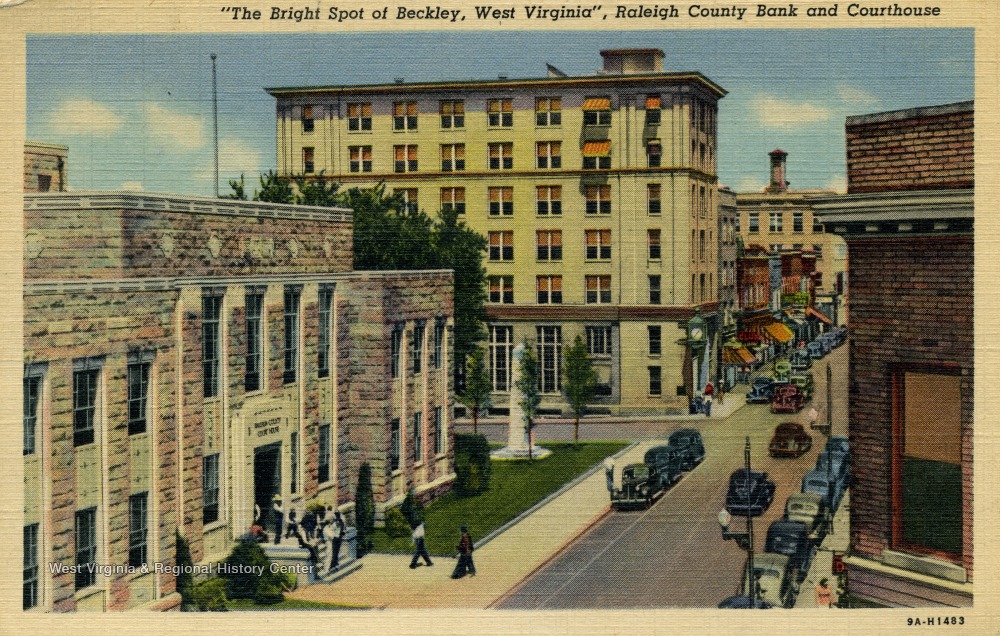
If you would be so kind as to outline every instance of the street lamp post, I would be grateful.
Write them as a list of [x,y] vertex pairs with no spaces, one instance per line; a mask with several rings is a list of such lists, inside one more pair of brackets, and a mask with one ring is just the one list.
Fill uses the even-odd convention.
[[[826,369],[827,399],[827,416],[828,424],[825,430],[825,435],[828,441],[832,435],[833,412],[832,411],[832,364],[828,359]],[[831,507],[833,502],[831,476],[832,468],[832,454],[828,452],[826,465],[827,473],[827,487],[831,492],[831,500],[830,498]],[[829,512],[831,517],[831,521],[829,525],[829,534],[833,535],[834,529],[832,519],[834,512],[832,508]]]
[[749,590],[750,604],[751,608],[756,608],[756,582],[754,576],[754,540],[751,510],[751,499],[750,476],[751,469],[750,454],[750,439],[747,435],[744,452],[747,501],[746,518],[746,532],[730,531],[728,527],[732,517],[728,511],[722,510],[718,516],[723,540],[734,540],[738,546],[747,551],[747,586]]

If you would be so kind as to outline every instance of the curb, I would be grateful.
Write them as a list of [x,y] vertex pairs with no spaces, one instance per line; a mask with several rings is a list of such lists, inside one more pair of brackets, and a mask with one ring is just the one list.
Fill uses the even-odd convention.
[[[479,549],[535,512],[580,483],[601,469],[603,463],[599,462],[594,465],[544,498],[509,521],[495,529],[477,542],[477,549]],[[616,459],[642,442],[637,441],[630,444],[611,456]]]
[[580,532],[566,541],[529,572],[512,587],[486,606],[486,609],[494,609],[525,586],[534,576],[578,542],[599,522],[611,512],[612,508],[610,502],[603,510],[585,524]]

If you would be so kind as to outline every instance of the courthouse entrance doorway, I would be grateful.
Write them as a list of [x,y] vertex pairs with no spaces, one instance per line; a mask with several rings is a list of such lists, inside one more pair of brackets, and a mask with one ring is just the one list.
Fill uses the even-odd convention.
[[281,442],[277,442],[254,449],[254,496],[255,504],[260,513],[260,518],[254,521],[262,524],[268,532],[274,532],[273,497],[281,492]]

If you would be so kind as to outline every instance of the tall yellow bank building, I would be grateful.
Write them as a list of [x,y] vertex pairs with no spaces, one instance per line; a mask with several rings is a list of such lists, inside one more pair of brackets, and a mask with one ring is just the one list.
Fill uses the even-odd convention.
[[511,354],[515,344],[526,340],[539,353],[542,413],[566,410],[561,390],[565,348],[579,336],[585,341],[600,378],[598,408],[610,413],[668,413],[687,409],[688,396],[702,389],[716,365],[716,346],[693,365],[684,327],[697,308],[708,321],[710,338],[718,340],[717,112],[725,90],[698,72],[664,72],[661,49],[602,50],[603,66],[594,76],[568,76],[549,65],[546,78],[406,83],[402,78],[390,84],[267,88],[276,99],[277,166],[282,176],[303,175],[341,183],[346,187],[370,187],[383,182],[411,206],[432,213],[452,207],[466,224],[488,238],[488,350],[495,405],[505,406],[511,383]]

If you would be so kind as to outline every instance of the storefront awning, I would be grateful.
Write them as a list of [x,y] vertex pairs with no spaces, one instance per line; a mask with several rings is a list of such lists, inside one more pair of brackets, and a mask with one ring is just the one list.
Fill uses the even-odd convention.
[[788,327],[780,323],[774,322],[764,327],[764,330],[767,336],[777,342],[783,344],[791,341],[794,337],[794,335]]
[[829,325],[832,324],[832,320],[824,314],[815,308],[810,306],[806,310],[806,315],[811,316],[816,318],[822,322]]
[[728,364],[732,364],[747,365],[753,362],[756,358],[744,347],[723,347],[723,363]]
[[582,151],[583,157],[593,157],[608,156],[610,153],[611,140],[602,140],[600,141],[593,141],[585,142]]

